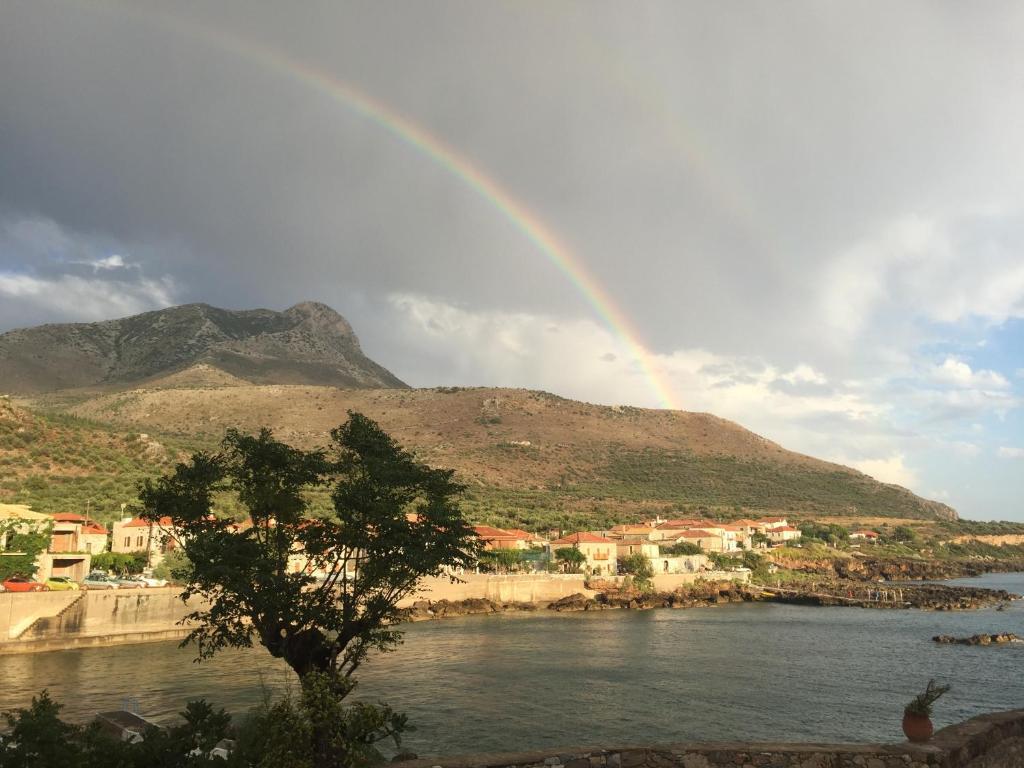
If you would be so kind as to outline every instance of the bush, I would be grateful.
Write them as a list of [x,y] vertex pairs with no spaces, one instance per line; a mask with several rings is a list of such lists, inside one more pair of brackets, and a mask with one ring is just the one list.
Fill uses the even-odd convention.
[[[166,729],[149,729],[141,742],[129,743],[114,739],[94,724],[84,727],[63,722],[58,716],[62,706],[51,699],[47,691],[32,699],[31,706],[4,714],[10,733],[0,741],[0,765],[4,768],[146,768],[191,768],[241,766],[252,768],[365,768],[384,762],[375,745],[388,738],[400,747],[400,734],[409,729],[405,718],[387,707],[361,703],[343,705],[325,675],[308,676],[298,697],[287,696],[276,704],[264,703],[234,728],[231,716],[202,700],[188,701],[180,722]],[[228,761],[207,755],[224,738],[234,738],[235,748]]]
[[179,583],[186,583],[190,580],[192,572],[192,563],[181,550],[176,549],[167,552],[162,561],[153,570],[153,577]]
[[135,574],[141,573],[147,565],[148,559],[145,552],[133,553],[125,553],[103,552],[93,555],[91,562],[91,567],[96,570]]

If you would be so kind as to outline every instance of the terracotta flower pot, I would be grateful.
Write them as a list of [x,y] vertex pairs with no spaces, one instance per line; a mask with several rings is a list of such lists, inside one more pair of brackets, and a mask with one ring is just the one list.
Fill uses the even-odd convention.
[[928,716],[905,712],[903,718],[902,725],[903,731],[909,741],[918,743],[927,742],[932,736],[934,731],[932,722]]

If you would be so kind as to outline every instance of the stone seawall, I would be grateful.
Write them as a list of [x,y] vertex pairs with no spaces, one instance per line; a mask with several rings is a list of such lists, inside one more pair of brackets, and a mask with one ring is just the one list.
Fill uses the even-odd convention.
[[823,744],[801,743],[682,743],[657,746],[581,747],[524,752],[480,754],[432,759],[420,759],[401,762],[402,768],[1012,768],[1024,766],[1024,709],[981,716],[943,729],[927,744]]
[[[193,601],[184,605],[177,588],[150,588],[144,589],[72,592],[0,593],[0,654],[24,653],[170,639],[183,637],[189,630],[178,623],[200,603]],[[404,601],[403,607],[411,606],[417,600],[456,602],[478,598],[503,603],[528,603],[545,605],[570,595],[581,593],[590,596],[597,593],[585,588],[584,577],[573,575],[510,575],[506,576],[467,574],[460,583],[440,578],[423,580],[421,592],[414,598]]]
[[437,601],[443,600],[456,601],[475,599],[486,599],[501,603],[548,603],[573,594],[582,593],[592,597],[596,592],[586,589],[584,576],[578,575],[539,574],[506,575],[465,574],[459,577],[461,581],[453,583],[448,578],[428,578],[421,581],[421,591],[416,595],[400,603],[398,607],[407,607],[420,600]]
[[0,594],[0,654],[18,653],[129,642],[141,642],[184,636],[188,630],[178,623],[199,603],[183,604],[178,588],[150,588],[144,589],[72,592],[10,593]]

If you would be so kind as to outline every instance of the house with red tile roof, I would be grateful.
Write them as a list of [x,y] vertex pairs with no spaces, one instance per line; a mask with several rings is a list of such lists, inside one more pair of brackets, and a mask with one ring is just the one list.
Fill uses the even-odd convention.
[[801,529],[786,525],[782,525],[768,529],[766,535],[770,543],[774,546],[782,545],[791,541],[795,541],[800,539],[802,535]]
[[165,516],[154,522],[138,518],[126,518],[113,524],[111,539],[111,551],[117,553],[147,553],[148,567],[154,567],[161,562],[165,554],[178,546],[178,538],[170,517]]
[[720,552],[726,551],[726,544],[725,539],[722,534],[714,531],[702,529],[690,529],[680,532],[672,539],[673,543],[679,543],[686,542],[698,545],[703,551]]
[[617,542],[613,540],[592,532],[576,532],[552,541],[548,544],[552,559],[558,549],[567,548],[576,548],[586,557],[585,566],[586,572],[597,575],[617,575]]
[[[106,551],[108,542],[108,530],[102,525],[78,513],[55,513],[51,515],[54,522],[54,531],[51,536],[54,540],[50,546],[59,546],[62,551],[77,551],[91,554],[95,554]],[[61,539],[67,540],[60,543]]]
[[518,533],[485,525],[474,525],[473,528],[477,536],[483,544],[485,550],[504,549],[529,549],[528,540]]
[[872,530],[863,529],[852,532],[848,537],[852,540],[860,540],[875,541],[879,538],[879,534]]

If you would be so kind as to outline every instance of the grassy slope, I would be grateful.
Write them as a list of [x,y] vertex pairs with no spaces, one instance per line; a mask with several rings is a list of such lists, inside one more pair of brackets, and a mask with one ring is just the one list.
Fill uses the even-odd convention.
[[[942,509],[894,486],[883,485],[855,471],[786,450],[730,422],[705,414],[594,406],[539,392],[496,389],[388,390],[347,390],[309,386],[212,386],[208,370],[191,382],[186,375],[136,391],[102,394],[76,393],[36,402],[130,430],[173,436],[181,446],[213,443],[230,424],[250,429],[269,424],[285,440],[304,446],[324,445],[329,429],[344,420],[347,409],[363,411],[432,465],[454,467],[469,488],[467,503],[474,518],[486,522],[539,529],[601,526],[668,513],[704,510],[727,517],[780,511],[796,517],[841,516],[929,519]],[[100,465],[109,468],[117,463],[112,455]],[[125,442],[126,460],[131,461],[131,447]],[[24,482],[18,498],[27,497]],[[145,471],[136,461],[134,473]]]
[[134,502],[136,485],[142,478],[155,476],[170,469],[189,450],[199,447],[199,441],[184,441],[122,431],[82,418],[59,413],[45,414],[12,408],[7,401],[0,399],[0,501],[10,503],[28,503],[39,512],[85,512],[87,508],[95,519],[108,524],[120,516],[120,504]]

